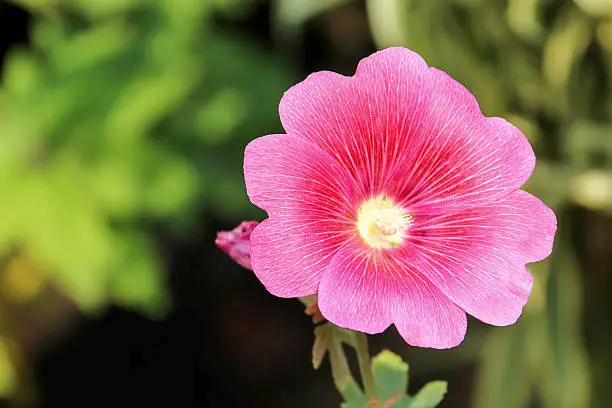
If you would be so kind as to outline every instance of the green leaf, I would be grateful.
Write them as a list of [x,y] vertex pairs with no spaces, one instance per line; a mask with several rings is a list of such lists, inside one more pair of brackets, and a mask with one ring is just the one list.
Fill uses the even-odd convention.
[[444,381],[432,381],[424,386],[411,400],[410,404],[407,406],[410,408],[432,408],[437,406],[442,400],[447,391],[447,383]]
[[397,355],[388,350],[385,350],[372,359],[372,369],[380,401],[383,403],[392,398],[398,401],[406,398],[406,392],[408,384],[408,374],[409,366]]
[[343,393],[352,377],[343,346],[343,339],[347,335],[342,333],[344,330],[330,323],[315,327],[315,342],[313,348],[313,365],[315,369],[319,367],[324,356],[328,353],[334,382],[338,390]]
[[315,370],[319,369],[320,366],[327,352],[329,345],[330,330],[325,326],[320,326],[315,328],[314,334],[315,338],[312,351],[312,363]]
[[367,398],[355,380],[352,377],[348,382],[344,391],[343,396],[345,400],[345,403],[341,404],[341,408],[364,408],[367,402]]

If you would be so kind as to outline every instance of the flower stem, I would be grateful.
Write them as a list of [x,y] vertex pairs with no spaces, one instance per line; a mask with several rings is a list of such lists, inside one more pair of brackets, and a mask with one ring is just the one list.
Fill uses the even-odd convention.
[[373,374],[371,365],[371,361],[368,346],[367,334],[355,331],[355,343],[360,373],[365,393],[368,398],[377,398],[377,392]]

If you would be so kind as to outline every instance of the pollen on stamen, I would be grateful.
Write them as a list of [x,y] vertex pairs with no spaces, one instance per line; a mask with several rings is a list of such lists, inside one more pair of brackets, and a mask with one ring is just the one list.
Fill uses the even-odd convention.
[[406,230],[413,221],[413,217],[409,214],[400,206],[395,204],[387,195],[382,194],[367,201],[358,208],[357,227],[360,235],[365,243],[375,248],[395,248],[399,247],[405,236]]

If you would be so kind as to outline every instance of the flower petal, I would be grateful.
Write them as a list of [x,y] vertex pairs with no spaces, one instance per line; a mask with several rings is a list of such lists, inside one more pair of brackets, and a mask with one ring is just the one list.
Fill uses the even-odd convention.
[[532,172],[535,160],[531,147],[520,131],[503,119],[483,117],[474,96],[459,83],[435,68],[429,68],[422,58],[412,51],[402,48],[389,48],[361,60],[354,77],[346,77],[330,72],[316,72],[286,92],[279,106],[281,120],[288,134],[300,136],[315,143],[328,152],[356,179],[363,198],[386,192],[416,213],[442,213],[454,208],[464,208],[493,202],[521,186]]
[[337,250],[343,243],[337,235],[318,231],[311,226],[305,226],[286,218],[275,217],[265,220],[256,227],[251,237],[251,260],[254,273],[270,293],[280,297],[291,298],[311,295],[317,292],[322,274]]
[[315,145],[303,139],[282,135],[268,135],[256,139],[250,142],[245,149],[244,170],[247,193],[252,202],[269,213],[293,217],[323,217],[337,223],[337,219],[345,220],[347,214],[351,214],[356,210],[351,204],[354,193],[353,182],[343,169],[332,157]]
[[395,309],[394,322],[400,334],[409,345],[442,349],[454,347],[460,344],[464,339],[467,328],[467,319],[465,311],[453,302],[428,280],[417,273],[413,272],[413,279],[409,286],[405,287],[398,295],[399,300]]
[[267,211],[271,217],[255,228],[251,237],[251,261],[254,272],[272,294],[282,297],[298,297],[316,293],[321,273],[333,255],[343,244],[354,222],[350,214],[356,211],[349,205],[352,183],[345,179],[344,171],[332,158],[316,146],[305,140],[284,135],[270,135],[253,140],[246,148],[244,168],[247,191],[252,202]]
[[409,147],[410,151],[392,179],[404,180],[395,187],[396,195],[402,199],[402,204],[414,213],[442,214],[494,202],[521,187],[532,173],[535,165],[535,155],[528,141],[520,130],[505,120],[497,117],[490,118],[483,116],[474,97],[466,88],[442,71],[432,68],[428,72],[428,81],[432,87],[432,94],[421,124],[425,128],[415,133]]
[[401,252],[401,261],[418,269],[445,294],[468,313],[487,323],[495,325],[508,325],[514,323],[519,317],[531,291],[532,278],[524,264],[543,259],[551,253],[557,219],[552,211],[534,196],[519,190],[495,204],[459,213],[434,217],[415,218]]
[[352,243],[342,250],[338,251],[325,271],[321,280],[318,295],[318,305],[324,317],[336,325],[371,334],[380,333],[390,326],[393,317],[390,312],[391,301],[389,291],[392,283],[383,275],[381,260],[378,256],[383,254],[370,251],[357,243]]
[[396,262],[393,253],[372,250],[355,241],[342,249],[336,254],[322,277],[318,298],[318,304],[323,316],[336,325],[368,333],[378,333],[384,331],[391,323],[395,323],[400,333],[407,343],[415,346],[439,348],[448,348],[459,344],[464,338],[467,325],[465,312],[451,301],[431,283],[416,271]]

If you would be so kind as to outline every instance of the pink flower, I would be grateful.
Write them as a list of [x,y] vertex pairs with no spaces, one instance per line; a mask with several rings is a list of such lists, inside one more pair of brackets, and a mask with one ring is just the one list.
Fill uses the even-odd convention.
[[466,312],[487,323],[502,326],[516,322],[533,286],[531,276],[524,264],[542,259],[550,255],[556,226],[555,213],[535,197],[519,189],[529,177],[535,165],[534,153],[524,135],[505,119],[484,117],[473,95],[444,72],[427,66],[420,56],[404,48],[388,48],[361,61],[353,78],[330,72],[316,72],[286,92],[280,103],[280,117],[287,134],[269,135],[254,140],[246,147],[244,167],[247,191],[252,202],[268,212],[269,217],[255,228],[250,241],[253,271],[271,293],[281,297],[298,297],[318,293],[318,305],[324,317],[338,326],[375,334],[394,324],[407,343],[422,347],[447,348],[459,344],[466,334]]
[[217,237],[214,244],[229,255],[232,259],[245,268],[252,270],[250,251],[250,239],[252,231],[259,223],[255,221],[244,221],[231,231],[221,231],[217,233]]

